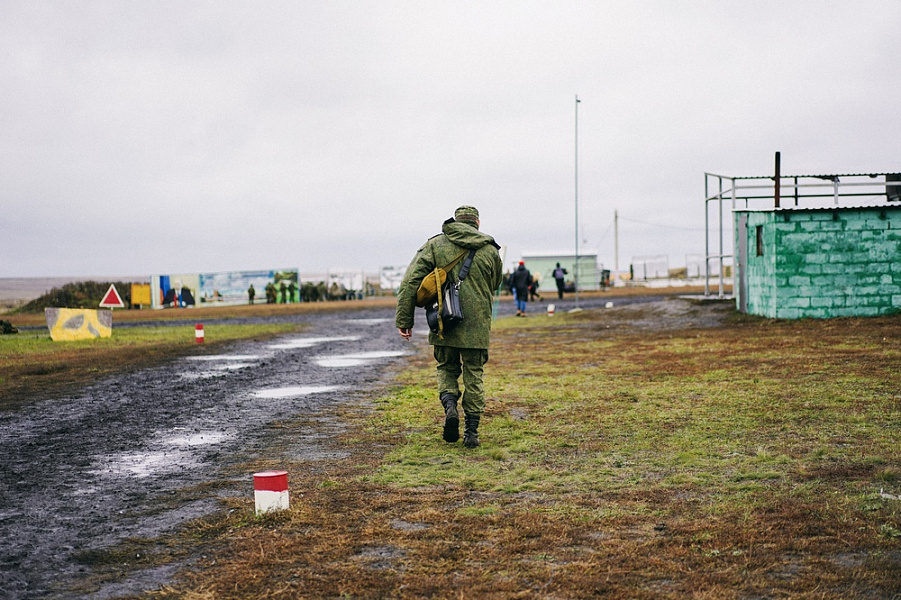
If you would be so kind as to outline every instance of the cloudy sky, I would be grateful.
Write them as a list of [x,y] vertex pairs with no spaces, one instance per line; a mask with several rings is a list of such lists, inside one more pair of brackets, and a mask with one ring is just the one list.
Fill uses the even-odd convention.
[[901,169],[901,2],[886,1],[755,1],[409,2],[63,1],[3,0],[0,14],[0,277],[122,276],[295,267],[306,273],[403,265],[459,204],[475,204],[482,212],[482,228],[507,247],[508,262],[533,251],[575,251],[575,131],[578,122],[578,197],[580,249],[595,250],[608,269],[614,262],[613,214],[619,212],[620,268],[637,256],[666,255],[672,267],[704,252],[704,173],[770,175],[775,151],[781,151],[783,174],[882,172]]

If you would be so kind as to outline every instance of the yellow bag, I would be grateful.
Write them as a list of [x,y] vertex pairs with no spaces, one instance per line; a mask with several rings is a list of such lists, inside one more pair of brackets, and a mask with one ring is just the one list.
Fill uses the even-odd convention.
[[447,273],[468,253],[465,250],[445,267],[437,267],[424,278],[417,291],[416,302],[416,307],[424,307],[432,301],[436,299],[447,278]]

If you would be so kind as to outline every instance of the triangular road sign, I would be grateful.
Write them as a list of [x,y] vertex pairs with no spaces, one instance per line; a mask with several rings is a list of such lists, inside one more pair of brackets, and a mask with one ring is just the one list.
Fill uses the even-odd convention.
[[109,289],[105,295],[99,306],[105,308],[124,308],[125,305],[121,297],[113,284],[111,284]]

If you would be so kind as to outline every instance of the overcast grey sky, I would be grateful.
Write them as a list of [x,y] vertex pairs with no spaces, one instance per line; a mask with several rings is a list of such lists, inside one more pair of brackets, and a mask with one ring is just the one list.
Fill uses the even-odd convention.
[[703,174],[770,175],[775,151],[781,151],[783,174],[901,171],[901,1],[839,1],[393,2],[384,0],[360,2],[119,2],[3,0],[0,14],[0,277],[141,275],[296,267],[304,273],[403,265],[459,204],[474,204],[482,211],[482,228],[508,247],[508,263],[525,251],[574,251],[575,94],[578,98],[580,248],[597,251],[604,266],[613,267],[613,212],[620,211],[620,267],[626,269],[632,256],[666,254],[672,267],[704,251]]

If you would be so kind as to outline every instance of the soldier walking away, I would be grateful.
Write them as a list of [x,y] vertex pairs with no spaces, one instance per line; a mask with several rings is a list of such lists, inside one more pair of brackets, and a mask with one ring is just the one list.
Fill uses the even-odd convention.
[[514,290],[517,309],[517,316],[525,316],[527,302],[529,299],[529,289],[532,282],[532,277],[530,273],[526,268],[523,261],[520,261],[518,267],[513,273],[511,277],[511,284]]
[[[443,438],[448,443],[459,441],[459,417],[457,402],[461,397],[459,381],[461,374],[463,383],[462,405],[465,423],[463,445],[468,448],[479,447],[478,429],[484,406],[483,369],[488,360],[493,294],[502,282],[503,267],[494,238],[479,231],[479,211],[473,206],[462,206],[442,225],[442,233],[431,238],[419,249],[408,267],[398,292],[395,324],[404,340],[409,340],[412,334],[417,291],[422,280],[437,267],[443,268],[464,252],[475,250],[469,273],[458,289],[464,319],[442,336],[433,332],[428,336],[437,364],[438,393],[445,415]],[[456,281],[464,261],[460,261],[447,273],[448,281]]]
[[252,283],[250,285],[248,289],[249,304],[252,305],[254,304],[255,293],[255,289]]
[[558,292],[558,299],[563,299],[564,292],[565,286],[565,275],[569,273],[566,269],[562,268],[559,262],[558,262],[554,271],[553,272],[553,276],[555,280]]

